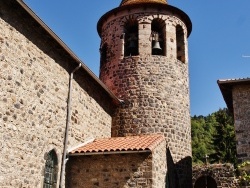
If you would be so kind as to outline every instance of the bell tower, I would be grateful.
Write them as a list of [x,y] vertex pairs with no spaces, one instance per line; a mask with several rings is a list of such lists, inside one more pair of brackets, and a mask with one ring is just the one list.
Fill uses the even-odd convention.
[[112,137],[125,136],[130,136],[144,134],[155,134],[159,133],[164,135],[166,139],[166,145],[168,152],[167,163],[168,161],[167,177],[170,187],[180,187],[187,188],[192,187],[191,142],[190,106],[189,89],[188,50],[187,39],[191,32],[192,26],[190,19],[184,12],[177,8],[169,5],[165,0],[123,0],[118,7],[108,12],[99,19],[98,26],[98,32],[101,38],[100,53],[101,53],[100,68],[100,78],[107,86],[123,103],[116,111],[113,116],[112,129]]

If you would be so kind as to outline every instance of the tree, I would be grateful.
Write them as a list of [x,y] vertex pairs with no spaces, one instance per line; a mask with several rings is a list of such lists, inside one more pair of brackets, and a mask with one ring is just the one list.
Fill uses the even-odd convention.
[[214,131],[214,128],[210,122],[211,120],[211,118],[207,118],[202,116],[198,116],[191,119],[191,123],[192,129],[191,134],[192,132],[192,142],[193,158],[193,162],[196,163],[202,163],[204,158],[206,154],[209,154],[214,152],[211,140],[212,140],[212,136]]
[[216,152],[214,156],[215,161],[219,161],[225,163],[229,162],[235,164],[236,162],[236,145],[234,128],[232,115],[231,117],[227,109],[220,109],[220,110],[214,113],[216,118],[217,124],[215,125],[216,133],[214,136],[213,140],[213,144]]
[[233,123],[233,119],[230,115],[227,109],[221,109],[207,116],[195,116],[191,118],[192,134],[192,139],[193,161],[195,163],[200,163],[204,162],[205,155],[209,155],[209,159],[211,163],[221,162],[225,163],[226,162],[235,163],[236,159],[236,146],[234,128]]

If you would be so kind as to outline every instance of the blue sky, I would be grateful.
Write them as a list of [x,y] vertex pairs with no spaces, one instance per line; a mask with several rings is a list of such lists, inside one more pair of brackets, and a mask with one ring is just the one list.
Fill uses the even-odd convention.
[[[168,3],[179,8],[188,14],[193,24],[193,30],[189,38],[189,59],[190,79],[191,101],[191,115],[207,115],[220,109],[226,106],[217,84],[217,79],[244,78],[250,77],[250,58],[243,58],[242,55],[250,55],[250,0],[241,0],[237,1],[227,0],[169,0]],[[23,0],[71,49],[98,77],[99,71],[99,51],[100,39],[97,33],[96,26],[98,20],[103,14],[119,5],[121,0],[76,0],[72,1],[60,0],[44,0],[40,1],[36,0]]]

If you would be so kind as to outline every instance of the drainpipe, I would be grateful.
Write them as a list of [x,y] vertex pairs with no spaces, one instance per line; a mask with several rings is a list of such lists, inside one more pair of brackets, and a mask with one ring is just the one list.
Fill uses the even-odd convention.
[[71,102],[72,86],[73,74],[82,66],[81,62],[78,67],[77,67],[72,71],[70,75],[69,86],[68,98],[67,105],[67,119],[65,131],[64,146],[63,151],[63,155],[61,167],[60,177],[60,181],[59,188],[62,188],[63,184],[63,179],[65,172],[65,168],[67,160],[66,158],[67,156],[67,152],[68,134],[70,124],[71,116]]

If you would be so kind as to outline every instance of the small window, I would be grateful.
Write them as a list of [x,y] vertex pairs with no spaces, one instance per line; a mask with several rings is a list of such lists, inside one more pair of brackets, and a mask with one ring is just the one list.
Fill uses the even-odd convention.
[[177,25],[176,28],[176,43],[177,59],[183,62],[184,64],[185,60],[185,49],[184,34],[183,28],[179,25]]
[[58,163],[57,156],[54,150],[53,150],[48,153],[45,165],[44,182],[44,188],[55,188],[57,183],[57,179]]
[[100,50],[101,59],[100,62],[100,67],[102,67],[107,61],[107,48],[108,48],[106,43],[105,43]]
[[124,55],[127,56],[134,56],[139,54],[138,47],[138,24],[137,20],[131,19],[132,20],[128,20],[124,27],[125,33],[125,42]]
[[165,26],[165,22],[163,20],[159,19],[154,19],[151,24],[151,31],[152,47],[152,55],[166,55],[165,44],[165,32],[166,34]]

